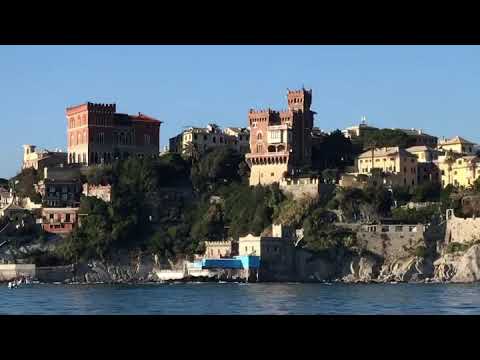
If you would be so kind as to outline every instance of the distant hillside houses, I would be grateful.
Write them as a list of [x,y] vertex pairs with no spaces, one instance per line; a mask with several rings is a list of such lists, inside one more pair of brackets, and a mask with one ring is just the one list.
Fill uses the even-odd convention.
[[187,128],[177,135],[169,139],[169,148],[170,152],[186,155],[191,155],[192,152],[202,153],[209,149],[223,146],[232,148],[241,153],[245,153],[249,151],[250,132],[248,128],[228,127],[222,130],[217,124],[209,124],[206,128],[192,127]]

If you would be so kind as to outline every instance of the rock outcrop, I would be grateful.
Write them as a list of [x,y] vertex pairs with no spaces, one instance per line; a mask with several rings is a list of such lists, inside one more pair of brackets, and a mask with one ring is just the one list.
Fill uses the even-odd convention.
[[447,253],[440,257],[435,263],[435,280],[445,282],[459,282],[457,283],[480,281],[480,245],[477,244],[472,246],[464,252],[459,252],[452,254]]

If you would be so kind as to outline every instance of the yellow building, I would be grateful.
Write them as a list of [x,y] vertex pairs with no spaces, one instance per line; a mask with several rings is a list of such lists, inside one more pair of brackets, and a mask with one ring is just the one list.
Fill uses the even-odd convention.
[[464,155],[464,156],[453,154],[448,155],[440,158],[438,164],[440,170],[441,182],[443,187],[450,185],[467,188],[471,186],[474,182],[474,181],[480,177],[480,159],[478,156],[470,155]]
[[384,181],[385,185],[400,186],[417,186],[417,157],[404,149],[397,147],[386,147],[384,148],[377,148],[373,150],[369,150],[359,155],[356,160],[356,166],[358,170],[358,174],[371,175],[373,169],[379,169],[385,174]]
[[454,152],[463,154],[472,155],[474,154],[474,143],[463,138],[458,136],[451,139],[439,140],[438,145],[438,149],[446,151],[450,150]]
[[22,169],[33,168],[37,170],[46,166],[54,166],[62,164],[67,164],[67,153],[63,152],[58,149],[54,151],[44,150],[37,150],[35,145],[23,145],[24,151]]
[[417,157],[417,161],[420,163],[432,162],[438,159],[438,157],[441,152],[438,150],[423,145],[419,146],[413,146],[405,149],[409,152]]
[[213,123],[204,128],[200,128],[190,127],[178,135],[170,139],[170,152],[174,152],[184,154],[190,152],[192,146],[199,154],[209,149],[224,146],[232,148],[240,152],[244,153],[249,151],[250,131],[246,128],[236,128],[230,127],[223,130]]

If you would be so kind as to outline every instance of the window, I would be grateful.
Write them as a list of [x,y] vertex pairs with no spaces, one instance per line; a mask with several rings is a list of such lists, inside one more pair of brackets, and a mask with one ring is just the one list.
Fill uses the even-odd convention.
[[212,142],[215,143],[216,143],[216,137],[215,136],[212,138]]
[[257,135],[257,140],[262,140],[262,134],[260,131]]
[[271,174],[271,177],[275,176],[274,175],[273,171]]
[[150,140],[151,142],[150,136],[149,134],[145,134],[144,139],[144,143],[145,145],[149,145],[151,144]]

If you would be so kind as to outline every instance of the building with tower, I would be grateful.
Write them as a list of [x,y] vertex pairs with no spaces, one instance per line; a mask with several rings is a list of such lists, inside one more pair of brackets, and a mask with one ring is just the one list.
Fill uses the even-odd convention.
[[34,145],[23,145],[23,158],[22,169],[27,169],[31,168],[42,171],[44,167],[50,167],[68,163],[67,162],[67,153],[60,151],[62,150],[56,149],[55,151],[45,150],[40,150]]
[[104,163],[109,163],[116,159],[124,159],[130,156],[159,156],[160,130],[161,121],[140,113],[132,115],[117,113],[115,104],[97,104],[88,102],[84,104],[67,108],[66,113],[67,121],[68,163],[86,165]]
[[315,111],[310,110],[313,95],[311,90],[302,89],[295,91],[288,91],[287,98],[288,110],[276,111],[270,109],[262,110],[250,110],[248,116],[250,131],[250,152],[246,154],[246,160],[251,169],[250,180],[250,185],[279,183],[283,178],[293,176],[302,169],[311,165],[312,132]]

